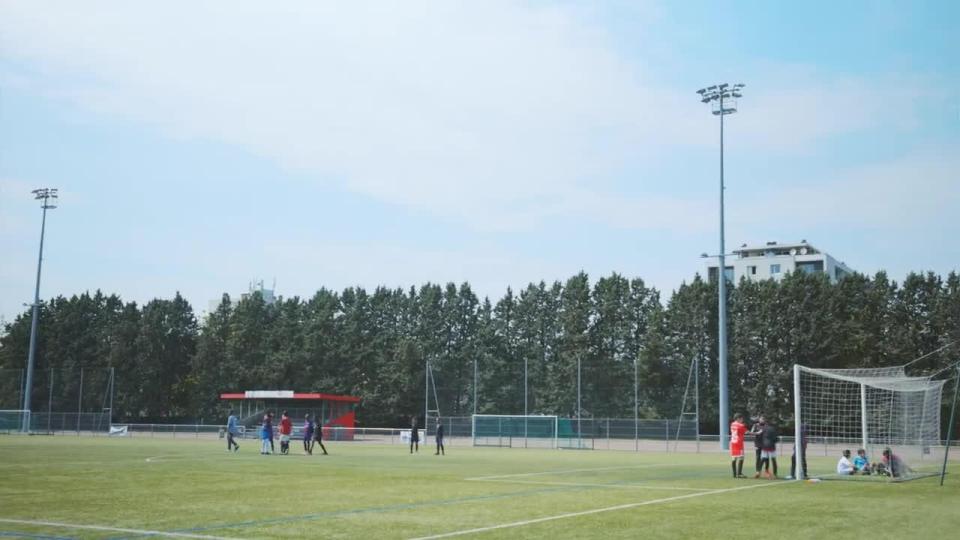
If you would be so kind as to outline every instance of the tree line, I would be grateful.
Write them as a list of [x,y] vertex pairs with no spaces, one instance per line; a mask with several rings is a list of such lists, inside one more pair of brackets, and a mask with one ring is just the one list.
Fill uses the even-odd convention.
[[[678,288],[664,304],[659,290],[615,273],[593,282],[582,272],[561,283],[533,283],[516,292],[509,288],[497,301],[478,297],[468,284],[431,284],[403,289],[350,287],[340,292],[320,288],[311,298],[282,298],[269,305],[258,292],[234,301],[225,294],[216,310],[199,319],[184,297],[152,300],[141,306],[101,292],[56,297],[42,304],[36,369],[71,374],[80,368],[113,367],[117,376],[113,414],[116,421],[220,421],[226,406],[217,398],[220,392],[253,389],[290,389],[356,395],[364,399],[357,415],[362,426],[396,426],[423,408],[425,363],[432,364],[440,410],[447,417],[473,414],[523,414],[525,373],[529,414],[577,415],[577,371],[580,364],[581,416],[633,418],[635,379],[640,418],[677,418],[692,361],[697,359],[703,432],[717,432],[717,285],[698,276]],[[825,275],[795,272],[778,281],[743,281],[728,290],[729,381],[732,411],[760,412],[786,423],[792,415],[792,364],[836,368],[900,365],[960,339],[960,276],[912,273],[900,284],[881,272],[871,277],[855,273],[833,285]],[[7,375],[26,366],[31,317],[28,310],[6,325],[0,338],[0,366]],[[939,369],[949,359],[960,359],[960,347],[951,356],[935,355],[914,365],[917,373]],[[34,408],[47,401],[47,388],[41,377],[34,381]],[[7,400],[18,391],[11,375],[0,386]],[[58,391],[76,383],[60,376]]]

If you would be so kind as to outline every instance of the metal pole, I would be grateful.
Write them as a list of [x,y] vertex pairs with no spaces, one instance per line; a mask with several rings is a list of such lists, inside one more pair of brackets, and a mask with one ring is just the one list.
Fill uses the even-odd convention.
[[76,427],[78,436],[80,432],[80,416],[82,409],[83,382],[84,375],[84,371],[82,366],[80,372],[80,377],[78,397],[78,405]]
[[22,407],[23,402],[24,382],[24,369],[20,369],[18,372],[18,403]]
[[48,413],[47,432],[50,433],[51,431],[52,401],[52,397],[54,378],[54,372],[53,368],[50,368],[50,376],[48,394]]
[[111,366],[110,371],[110,395],[109,410],[110,412],[109,423],[112,427],[113,406],[113,402],[115,389],[115,368]]
[[635,451],[639,451],[638,424],[638,412],[639,408],[638,395],[638,366],[637,357],[634,360],[634,406],[635,440]]
[[868,430],[867,407],[867,393],[865,384],[861,383],[860,387],[861,393],[860,399],[861,411],[862,448],[868,451]]
[[801,397],[801,369],[799,364],[795,364],[793,369],[794,375],[794,386],[793,390],[794,398],[794,409],[795,431],[794,438],[795,444],[794,453],[796,457],[796,470],[792,472],[795,480],[803,480],[804,476],[802,471],[804,458],[803,444]]
[[47,203],[47,195],[43,195],[41,234],[34,299],[32,306],[32,314],[31,329],[27,369],[23,405],[23,418],[22,431],[29,432],[30,425],[31,396],[33,371],[35,363],[36,347],[40,304],[39,293],[41,274],[43,255],[43,249],[45,233],[45,222],[46,212],[49,206]]
[[957,367],[957,378],[955,384],[955,391],[953,403],[951,407],[951,411],[945,450],[944,459],[940,480],[940,486],[943,486],[946,470],[951,442],[953,436],[953,432],[958,395],[960,395],[960,366]]
[[726,310],[725,257],[724,204],[724,100],[722,91],[719,98],[720,110],[720,229],[718,288],[718,337],[719,341],[718,356],[719,386],[719,425],[720,441],[722,449],[729,449],[729,434],[726,428],[728,424],[728,384],[727,361]]
[[695,367],[694,373],[695,389],[695,417],[696,443],[697,451],[699,454],[700,448],[699,419],[699,356],[694,357]]
[[478,385],[478,368],[477,357],[478,356],[474,355],[474,373],[473,396],[473,414],[476,415],[477,413],[477,407]]
[[527,448],[528,426],[528,417],[527,419],[528,411],[528,360],[525,354],[524,359],[524,447]]
[[578,442],[578,447],[582,449],[582,440],[581,417],[581,359],[578,354],[577,361],[577,420]]
[[[429,381],[431,368],[430,367],[430,363],[428,359],[425,359],[425,390],[424,419],[425,425],[427,422],[429,407]],[[411,432],[411,436],[413,435]]]

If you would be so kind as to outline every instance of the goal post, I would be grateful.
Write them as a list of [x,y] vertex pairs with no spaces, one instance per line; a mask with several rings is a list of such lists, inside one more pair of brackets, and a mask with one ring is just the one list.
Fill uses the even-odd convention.
[[473,446],[552,448],[557,448],[558,434],[558,416],[530,415],[500,415],[478,414],[472,416],[472,434]]
[[[941,473],[941,460],[944,449],[940,436],[940,420],[942,392],[945,381],[924,377],[907,376],[903,367],[848,369],[818,369],[794,365],[794,422],[795,452],[799,454],[804,440],[808,440],[806,453],[809,464],[809,475],[824,478],[907,480]],[[850,450],[849,460],[854,462],[859,450],[864,450],[866,460],[874,466],[860,474],[841,474],[837,468],[845,450]]]
[[0,433],[12,433],[22,431],[24,426],[30,426],[30,410],[10,409],[8,410],[0,410]]

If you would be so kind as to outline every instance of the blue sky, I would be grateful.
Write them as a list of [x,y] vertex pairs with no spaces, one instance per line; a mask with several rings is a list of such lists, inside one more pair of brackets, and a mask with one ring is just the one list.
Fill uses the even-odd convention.
[[398,286],[469,281],[479,294],[499,298],[507,287],[566,278],[582,269],[595,278],[615,271],[670,291],[704,268],[698,253],[717,251],[718,124],[693,91],[718,82],[745,82],[745,96],[727,123],[727,245],[806,239],[863,273],[885,269],[898,281],[909,271],[947,272],[958,269],[960,190],[960,4],[953,2],[731,2],[284,2],[281,7],[245,2],[155,2],[3,2],[0,6],[0,313],[9,322],[32,296],[40,213],[29,191],[42,186],[61,188],[61,204],[49,217],[42,297],[101,289],[140,302],[181,291],[199,312],[223,292],[242,293],[252,279],[276,280],[279,294],[309,296],[319,288]]

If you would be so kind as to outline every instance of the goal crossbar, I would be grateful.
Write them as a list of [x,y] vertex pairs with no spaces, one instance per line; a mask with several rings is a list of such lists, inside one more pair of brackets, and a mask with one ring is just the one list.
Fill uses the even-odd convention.
[[[935,452],[941,451],[940,428],[940,410],[943,387],[946,381],[923,377],[906,376],[904,367],[848,369],[820,369],[794,365],[794,399],[795,441],[801,441],[805,463],[807,439],[818,439],[828,456],[836,460],[836,476],[846,476],[839,471],[843,468],[840,458],[845,450],[851,450],[851,458],[861,448],[868,462],[880,465],[880,470],[887,479],[900,480],[938,473]],[[876,467],[862,472],[876,474]],[[818,473],[826,467],[820,462]]]

